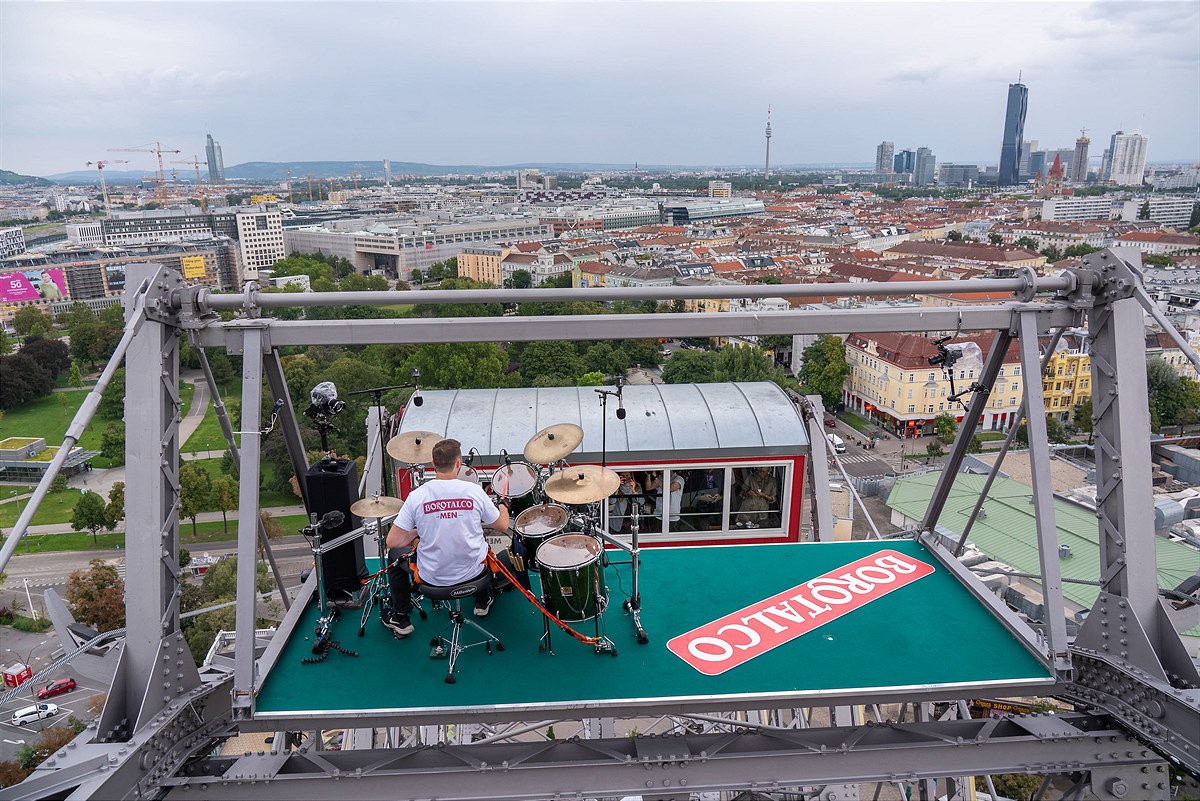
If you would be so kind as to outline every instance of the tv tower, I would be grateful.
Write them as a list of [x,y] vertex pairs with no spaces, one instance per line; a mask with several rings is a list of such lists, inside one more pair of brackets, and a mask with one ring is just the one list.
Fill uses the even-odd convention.
[[764,173],[764,180],[768,180],[770,173],[770,139],[772,135],[771,120],[771,107],[769,104],[768,109],[768,117],[765,131],[766,143],[766,155]]

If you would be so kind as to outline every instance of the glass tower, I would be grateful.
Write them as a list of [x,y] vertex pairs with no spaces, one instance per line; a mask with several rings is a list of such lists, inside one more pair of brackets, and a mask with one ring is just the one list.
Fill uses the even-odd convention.
[[999,165],[998,186],[1011,186],[1019,183],[1019,171],[1020,151],[1027,108],[1028,89],[1022,83],[1009,84],[1007,108],[1005,118],[1001,153]]

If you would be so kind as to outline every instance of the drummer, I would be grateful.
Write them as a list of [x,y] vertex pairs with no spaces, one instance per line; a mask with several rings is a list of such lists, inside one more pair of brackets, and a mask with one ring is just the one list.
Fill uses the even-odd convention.
[[[407,567],[407,547],[419,536],[420,544],[416,551],[417,574],[421,583],[437,586],[451,586],[491,574],[484,561],[490,549],[483,532],[483,525],[506,531],[509,525],[509,511],[504,502],[498,507],[477,484],[458,478],[462,462],[460,442],[444,438],[432,447],[432,463],[437,477],[413,490],[408,496],[386,538],[389,554],[389,576],[393,608],[383,612],[383,622],[397,638],[406,637],[414,631],[411,621],[411,581]],[[494,598],[491,582],[487,581],[475,597],[474,615],[480,617],[487,616]]]

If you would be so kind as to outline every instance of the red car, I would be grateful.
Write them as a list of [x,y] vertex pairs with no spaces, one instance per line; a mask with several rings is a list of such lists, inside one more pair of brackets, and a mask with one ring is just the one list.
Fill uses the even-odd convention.
[[38,690],[36,694],[39,700],[43,700],[47,698],[70,692],[76,689],[76,681],[72,678],[62,678],[54,681]]
[[824,421],[824,425],[831,428],[836,426],[835,420],[827,417]]

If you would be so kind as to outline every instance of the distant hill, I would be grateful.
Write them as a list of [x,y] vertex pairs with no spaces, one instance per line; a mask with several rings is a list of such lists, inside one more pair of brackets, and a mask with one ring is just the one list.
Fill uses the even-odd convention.
[[[251,162],[225,167],[226,178],[234,180],[285,180],[290,169],[294,181],[309,175],[323,178],[348,176],[356,171],[366,178],[380,179],[384,177],[382,160],[366,161]],[[391,165],[392,176],[406,175],[435,176],[458,174],[474,174],[522,169],[537,169],[545,171],[595,171],[632,169],[633,164],[563,163],[524,163],[508,165],[436,165],[392,160]]]
[[0,185],[12,185],[31,184],[39,186],[47,186],[54,185],[55,182],[41,177],[21,175],[12,171],[0,169]]

